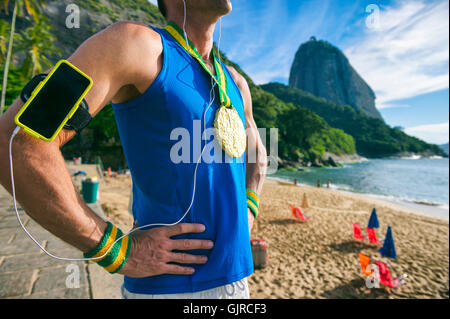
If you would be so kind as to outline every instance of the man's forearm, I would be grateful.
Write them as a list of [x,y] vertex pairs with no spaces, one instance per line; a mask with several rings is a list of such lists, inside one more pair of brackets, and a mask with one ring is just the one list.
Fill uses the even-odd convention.
[[[246,169],[246,187],[252,190],[260,196],[262,189],[263,185],[266,174],[267,166],[267,155],[266,150],[256,129],[250,129],[248,137],[248,149]],[[249,207],[248,209],[249,227],[249,231],[251,232],[253,224],[255,218]]]
[[[12,148],[15,188],[17,200],[28,215],[53,234],[84,252],[93,250],[101,239],[107,224],[89,208],[80,197],[73,184],[63,158],[59,149],[59,140],[48,142],[36,139],[21,131],[14,139]],[[0,165],[0,183],[11,193],[11,179],[9,167],[9,154],[8,149],[10,136],[15,126],[13,118],[23,104],[18,99],[0,119],[0,161],[6,165]]]
[[258,131],[249,134],[249,147],[248,151],[249,153],[246,168],[246,187],[251,189],[260,195],[262,190],[263,184],[266,176],[267,166],[267,155],[266,150],[260,138]]

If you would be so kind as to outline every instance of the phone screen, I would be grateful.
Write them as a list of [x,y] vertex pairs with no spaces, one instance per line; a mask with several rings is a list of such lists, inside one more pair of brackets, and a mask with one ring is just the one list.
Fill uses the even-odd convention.
[[44,87],[40,90],[21,115],[19,121],[24,125],[48,139],[52,137],[61,125],[82,95],[90,85],[90,80],[67,64],[62,62],[49,79]]

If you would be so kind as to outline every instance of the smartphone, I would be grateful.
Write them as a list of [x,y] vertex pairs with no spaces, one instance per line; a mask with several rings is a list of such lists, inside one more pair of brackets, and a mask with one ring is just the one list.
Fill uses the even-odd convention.
[[55,66],[51,72],[36,88],[33,92],[30,97],[15,117],[15,123],[31,136],[42,139],[46,141],[53,141],[69,119],[71,118],[78,108],[81,102],[92,86],[93,82],[92,79],[66,60],[61,60]]

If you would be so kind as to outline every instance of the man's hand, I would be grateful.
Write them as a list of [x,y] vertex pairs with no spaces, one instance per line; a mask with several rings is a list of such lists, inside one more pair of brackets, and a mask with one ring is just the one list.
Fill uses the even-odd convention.
[[127,262],[119,273],[130,277],[139,278],[164,274],[186,275],[190,275],[194,273],[194,268],[174,264],[172,263],[187,264],[205,264],[208,257],[204,256],[172,252],[175,250],[179,251],[203,249],[212,249],[214,244],[209,240],[198,240],[184,239],[172,240],[171,237],[183,234],[192,233],[201,233],[205,231],[205,226],[200,224],[188,224],[184,223],[173,226],[163,227],[144,231],[138,230],[130,235],[132,242],[132,249]]

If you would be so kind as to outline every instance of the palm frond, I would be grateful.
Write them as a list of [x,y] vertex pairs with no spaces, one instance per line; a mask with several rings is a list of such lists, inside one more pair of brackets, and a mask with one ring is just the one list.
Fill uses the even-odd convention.
[[3,8],[6,14],[8,15],[9,10],[8,9],[9,4],[9,0],[2,0]]
[[35,23],[39,23],[39,15],[36,13],[41,10],[40,9],[39,3],[37,3],[34,1],[26,0],[22,0],[24,1],[24,5],[28,14],[29,15],[34,19]]

